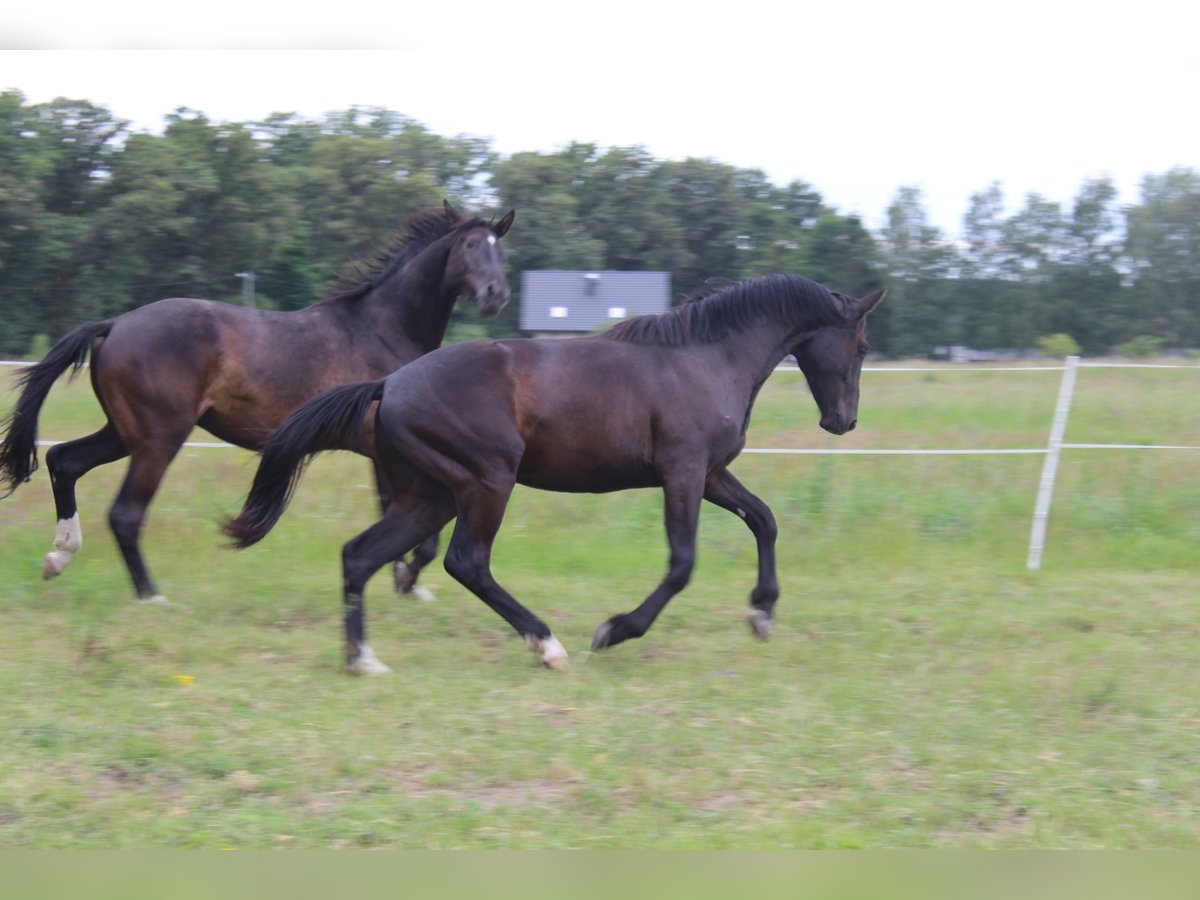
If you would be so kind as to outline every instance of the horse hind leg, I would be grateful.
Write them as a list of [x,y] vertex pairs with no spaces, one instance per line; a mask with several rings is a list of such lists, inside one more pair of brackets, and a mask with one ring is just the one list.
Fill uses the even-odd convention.
[[77,506],[75,487],[78,479],[97,466],[116,461],[127,455],[126,447],[110,423],[99,431],[86,437],[52,446],[46,453],[46,464],[50,476],[56,509],[57,527],[52,549],[44,558],[43,575],[45,579],[50,579],[62,573],[82,547],[82,536]]
[[[437,556],[438,536],[436,532],[422,541],[413,551],[411,562],[402,557],[395,559],[393,567],[393,583],[397,593],[408,594],[423,602],[433,602],[437,599],[432,592],[417,582],[420,572]],[[386,515],[391,502],[386,473],[378,461],[372,461],[372,467],[380,503],[381,514]]]
[[367,640],[366,613],[364,595],[366,583],[374,573],[409,550],[425,535],[435,532],[455,515],[452,498],[447,494],[429,497],[405,497],[390,505],[382,519],[347,543],[343,549],[344,620],[345,634],[345,668],[349,675],[381,675],[391,671],[375,654]]
[[[402,557],[395,560],[393,567],[393,583],[397,593],[408,594],[423,602],[433,602],[437,599],[429,589],[417,583],[420,572],[437,556],[438,536],[436,532],[426,537],[412,552],[411,562]],[[373,470],[380,502],[381,513],[386,515],[391,502],[386,474],[378,461],[373,461]]]

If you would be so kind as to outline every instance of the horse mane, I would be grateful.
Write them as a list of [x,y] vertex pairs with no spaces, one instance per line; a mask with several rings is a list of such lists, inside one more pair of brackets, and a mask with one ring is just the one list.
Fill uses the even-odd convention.
[[451,224],[442,209],[431,209],[414,213],[407,218],[401,230],[391,237],[384,248],[367,260],[359,260],[337,276],[335,283],[329,288],[323,299],[327,301],[343,300],[348,301],[360,299],[401,268],[409,263],[433,243],[456,229],[464,229],[486,224],[482,219],[474,217]]
[[816,326],[836,323],[844,317],[846,296],[802,276],[777,274],[764,276],[732,284],[709,281],[677,306],[663,313],[637,316],[616,324],[600,336],[608,339],[644,345],[673,346],[714,343],[767,318],[794,320],[803,315],[810,317]]

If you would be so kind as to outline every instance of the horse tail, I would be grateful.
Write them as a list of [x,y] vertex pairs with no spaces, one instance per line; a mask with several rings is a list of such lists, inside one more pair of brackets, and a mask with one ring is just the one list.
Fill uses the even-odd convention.
[[37,447],[37,424],[38,414],[55,381],[69,368],[73,367],[73,378],[86,362],[96,340],[107,335],[112,330],[112,319],[80,325],[57,341],[41,361],[21,369],[15,380],[14,389],[23,389],[12,412],[0,422],[0,434],[4,435],[0,447],[0,497],[8,496],[38,468]]
[[272,529],[288,505],[311,456],[324,450],[353,449],[361,444],[365,416],[370,405],[382,396],[384,381],[356,383],[334,388],[301,405],[284,421],[264,446],[252,486],[242,510],[236,518],[225,520],[220,529],[232,539],[236,548],[242,549],[257,543]]

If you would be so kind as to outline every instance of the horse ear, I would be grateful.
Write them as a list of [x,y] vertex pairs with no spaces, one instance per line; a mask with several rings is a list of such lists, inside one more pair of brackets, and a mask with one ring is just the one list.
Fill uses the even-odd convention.
[[502,218],[500,222],[492,227],[497,237],[502,237],[507,233],[515,218],[515,208]]
[[444,199],[443,201],[444,209],[449,224],[454,225],[461,221],[462,217],[458,211],[452,206],[448,200]]
[[883,288],[879,290],[854,301],[854,314],[857,319],[861,319],[873,312],[878,305],[883,301],[887,293],[887,289]]

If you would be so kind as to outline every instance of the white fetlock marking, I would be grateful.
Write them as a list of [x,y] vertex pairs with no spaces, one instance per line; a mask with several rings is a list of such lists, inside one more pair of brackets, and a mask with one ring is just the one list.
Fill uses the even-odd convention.
[[544,639],[537,638],[532,635],[526,635],[526,642],[529,649],[536,653],[540,653],[542,662],[546,667],[554,669],[562,669],[568,667],[568,654],[560,642],[552,634]]
[[52,551],[45,556],[43,573],[46,580],[59,575],[66,567],[82,546],[82,538],[78,512],[69,519],[58,520]]
[[427,603],[436,602],[437,598],[429,589],[419,584],[415,584],[409,593],[419,601]]
[[390,673],[391,669],[377,658],[369,644],[364,643],[359,646],[359,653],[357,658],[347,665],[347,670],[350,674],[364,676],[372,676]]

